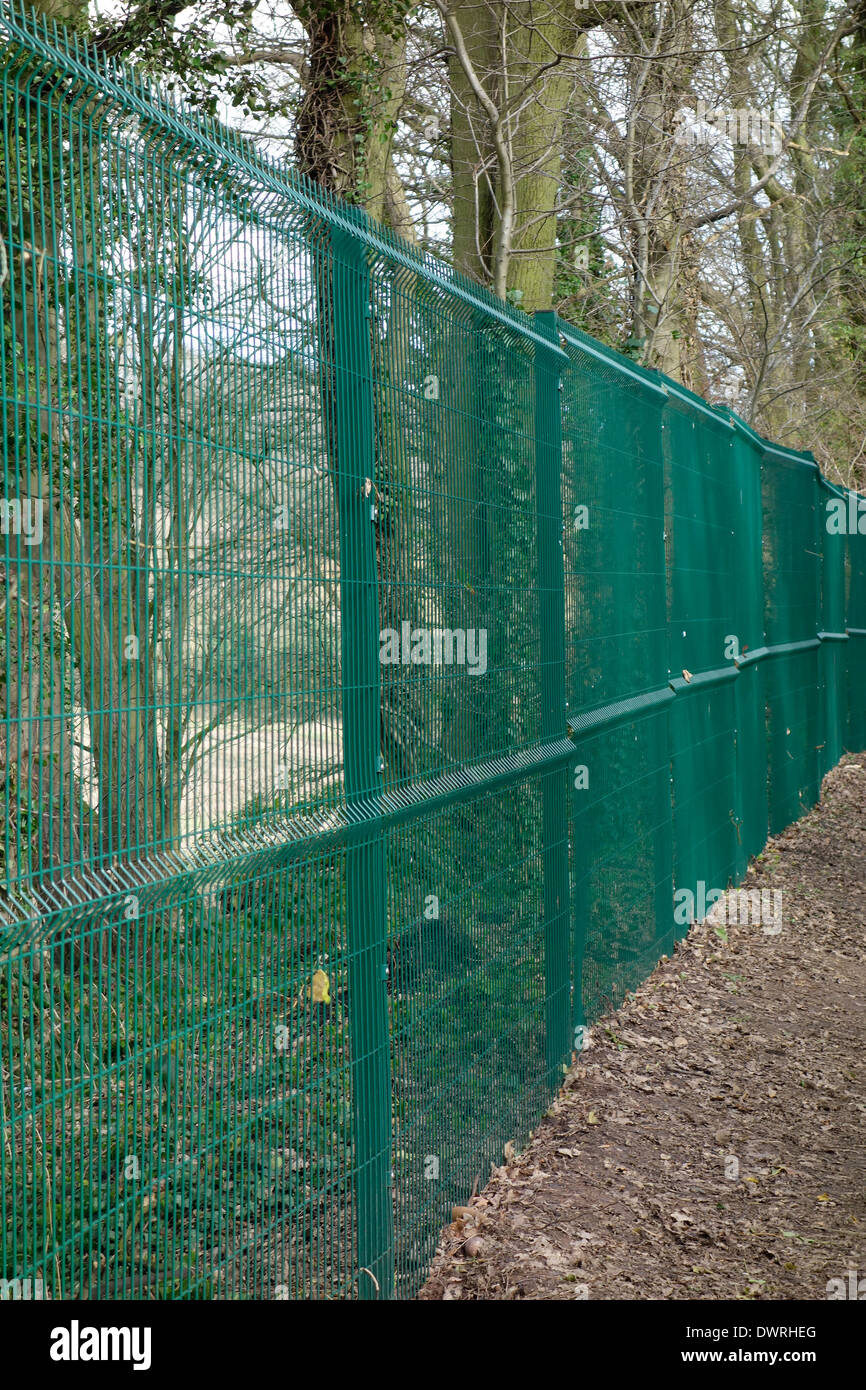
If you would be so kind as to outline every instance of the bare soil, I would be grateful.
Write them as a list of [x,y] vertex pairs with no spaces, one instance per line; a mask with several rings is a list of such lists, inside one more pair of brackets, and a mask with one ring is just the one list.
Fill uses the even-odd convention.
[[761,924],[700,923],[620,1009],[597,1022],[555,1101],[522,1154],[507,1153],[486,1187],[446,1230],[421,1300],[569,1300],[825,1300],[830,1279],[866,1278],[866,1158],[864,1154],[866,995],[866,755],[848,756],[826,777],[820,805],[767,844],[743,886],[782,891],[782,931],[769,934]]

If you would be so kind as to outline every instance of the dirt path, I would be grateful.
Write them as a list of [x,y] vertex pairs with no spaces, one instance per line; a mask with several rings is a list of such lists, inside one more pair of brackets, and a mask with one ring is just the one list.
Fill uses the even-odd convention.
[[848,758],[826,778],[821,806],[770,842],[744,886],[782,891],[782,931],[768,935],[760,925],[699,926],[617,1012],[600,1021],[529,1148],[495,1173],[464,1219],[447,1229],[422,1299],[827,1299],[827,1282],[857,1271],[866,1298],[866,1063],[866,754]]

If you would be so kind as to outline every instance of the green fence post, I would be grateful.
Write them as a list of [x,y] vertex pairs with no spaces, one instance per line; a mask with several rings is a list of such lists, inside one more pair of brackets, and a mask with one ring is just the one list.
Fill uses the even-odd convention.
[[[562,739],[566,731],[565,644],[562,490],[562,433],[560,379],[563,355],[560,349],[556,315],[549,310],[535,313],[536,328],[552,344],[549,352],[537,344],[535,350],[535,401],[536,493],[541,689],[541,743]],[[542,775],[542,797],[547,1079],[551,1091],[558,1087],[571,1050],[569,940],[570,898],[567,803],[568,769],[560,766]]]
[[369,272],[363,243],[341,228],[331,229],[334,387],[332,428],[336,449],[335,470],[339,518],[344,778],[347,806],[371,815],[370,832],[347,849],[347,930],[355,1155],[355,1208],[359,1292],[362,1299],[388,1299],[394,1295],[394,1226],[391,1169],[391,1102],[387,982],[387,939],[384,841],[375,819],[381,779],[381,690],[378,581],[374,518],[374,408],[371,361]]

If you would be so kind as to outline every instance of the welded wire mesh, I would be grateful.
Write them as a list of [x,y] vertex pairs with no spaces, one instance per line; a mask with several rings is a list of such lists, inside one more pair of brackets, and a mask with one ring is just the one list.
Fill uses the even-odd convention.
[[818,631],[823,627],[820,619],[822,542],[820,509],[822,500],[813,462],[786,458],[771,447],[766,450],[763,478],[765,591],[765,627],[768,650],[774,655],[767,663],[769,782],[769,823],[772,834],[797,817],[817,799],[819,783],[819,740],[815,736],[818,719],[819,685]]
[[579,1025],[634,986],[671,943],[672,919],[670,767],[668,627],[666,613],[665,488],[661,425],[665,395],[650,374],[628,371],[583,336],[565,328],[569,365],[563,379],[563,477],[567,686],[569,722],[578,749],[571,777],[574,821],[576,1020]]
[[[449,1213],[536,1124],[591,1020],[641,980],[715,890],[737,881],[771,829],[800,814],[843,748],[865,744],[866,561],[856,495],[829,488],[809,459],[763,441],[740,421],[546,315],[523,316],[262,157],[234,134],[178,108],[128,70],[102,62],[80,41],[5,4],[0,12],[0,259],[3,567],[0,924],[0,1273],[4,1293],[86,1298],[386,1298],[416,1291]],[[845,527],[826,525],[831,500],[844,503]]]

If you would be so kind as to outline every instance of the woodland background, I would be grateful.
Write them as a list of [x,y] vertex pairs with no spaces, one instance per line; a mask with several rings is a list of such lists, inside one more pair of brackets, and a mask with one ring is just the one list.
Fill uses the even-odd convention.
[[[863,480],[866,433],[863,113],[866,6],[832,0],[625,0],[439,1],[325,0],[315,4],[244,0],[146,0],[132,5],[43,0],[35,7],[86,30],[104,53],[133,59],[201,109],[223,116],[328,188],[363,207],[413,242],[429,247],[528,312],[551,307],[589,332],[717,402],[726,400],[763,434],[812,451],[828,474],[852,485]],[[754,139],[771,124],[773,139]],[[697,116],[722,112],[712,124]]]

